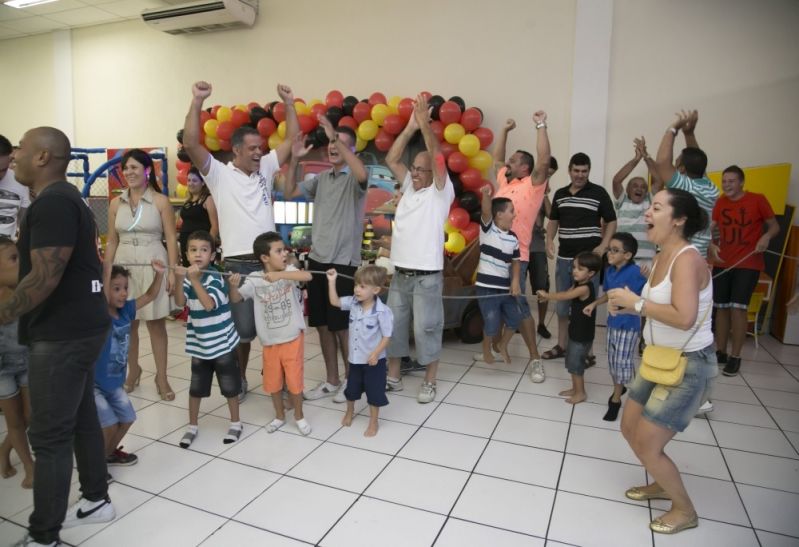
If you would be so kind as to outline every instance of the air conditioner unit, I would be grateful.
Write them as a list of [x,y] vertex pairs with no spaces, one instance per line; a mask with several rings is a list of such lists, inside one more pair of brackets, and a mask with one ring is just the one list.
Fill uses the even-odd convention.
[[164,8],[149,9],[142,12],[141,16],[144,22],[155,29],[172,34],[186,34],[245,27],[251,27],[254,23],[258,9],[258,0],[205,0],[174,5]]

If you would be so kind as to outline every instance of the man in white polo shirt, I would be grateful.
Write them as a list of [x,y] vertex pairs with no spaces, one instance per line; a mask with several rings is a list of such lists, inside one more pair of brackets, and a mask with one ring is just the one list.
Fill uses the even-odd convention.
[[[238,127],[231,139],[233,160],[227,164],[217,161],[200,143],[200,114],[204,100],[212,94],[211,84],[201,81],[194,84],[192,90],[193,97],[184,125],[184,146],[194,165],[200,169],[216,205],[219,218],[219,226],[226,269],[243,275],[262,269],[260,262],[253,254],[253,242],[258,235],[275,229],[272,196],[274,176],[283,164],[289,159],[293,137],[299,130],[292,89],[287,86],[278,84],[277,90],[286,107],[286,138],[277,148],[264,155],[261,150],[262,138],[256,129],[248,126]],[[231,305],[232,315],[240,338],[239,359],[242,377],[242,390],[240,401],[245,398],[248,388],[245,374],[250,350],[250,343],[256,336],[252,299]]]
[[[402,181],[402,197],[397,207],[392,235],[391,258],[395,268],[387,303],[394,314],[394,333],[387,350],[389,361],[387,388],[390,392],[403,390],[400,374],[401,357],[409,355],[409,332],[412,315],[417,362],[426,367],[424,383],[420,387],[417,399],[422,404],[435,400],[437,367],[441,348],[444,319],[442,295],[443,289],[443,259],[444,227],[454,195],[454,187],[449,178],[437,139],[430,126],[426,99],[420,95],[415,101],[414,114],[387,154],[386,163],[398,181]],[[400,159],[411,138],[420,129],[427,149],[416,154],[409,169]]]

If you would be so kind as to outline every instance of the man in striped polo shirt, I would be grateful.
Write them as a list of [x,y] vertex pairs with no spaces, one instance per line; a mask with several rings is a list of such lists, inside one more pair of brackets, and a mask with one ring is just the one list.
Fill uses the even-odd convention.
[[[573,285],[572,263],[575,256],[584,251],[591,251],[601,256],[606,251],[616,229],[617,217],[611,198],[603,186],[588,181],[591,165],[589,156],[583,153],[576,153],[571,157],[568,168],[571,181],[568,186],[558,189],[554,196],[547,231],[547,253],[550,259],[557,257],[556,264],[556,292],[563,292]],[[554,359],[564,355],[568,337],[569,311],[570,301],[557,301],[556,308],[558,319],[558,344],[541,356],[545,359]],[[595,295],[599,289],[599,276],[593,276]],[[555,256],[554,238],[558,233],[559,249]]]

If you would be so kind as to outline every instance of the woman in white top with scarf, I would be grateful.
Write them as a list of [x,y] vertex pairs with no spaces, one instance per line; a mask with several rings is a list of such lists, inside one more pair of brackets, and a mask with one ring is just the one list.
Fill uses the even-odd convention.
[[656,194],[644,217],[648,227],[648,239],[660,247],[649,280],[640,297],[626,288],[608,291],[610,313],[637,313],[647,318],[644,336],[646,343],[682,350],[688,359],[683,381],[676,386],[664,386],[645,380],[639,373],[629,388],[629,399],[625,405],[621,426],[623,435],[647,471],[656,480],[652,484],[630,488],[625,495],[633,500],[668,499],[672,501],[671,510],[650,522],[650,528],[657,533],[672,534],[698,525],[697,515],[675,464],[663,450],[674,435],[687,427],[710,390],[714,378],[718,373],[711,328],[712,280],[705,258],[688,242],[692,235],[706,228],[708,221],[707,214],[689,192],[668,188]]

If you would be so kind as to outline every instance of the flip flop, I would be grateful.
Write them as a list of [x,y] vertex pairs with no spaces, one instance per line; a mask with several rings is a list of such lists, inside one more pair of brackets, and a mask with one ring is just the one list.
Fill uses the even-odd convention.
[[565,351],[560,345],[556,345],[549,350],[548,350],[541,355],[542,358],[546,360],[556,359],[565,356]]

